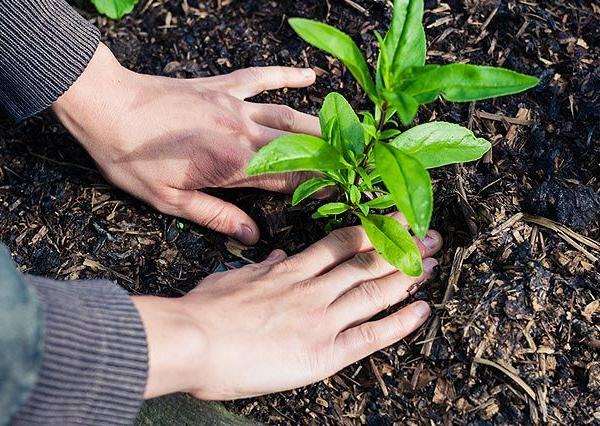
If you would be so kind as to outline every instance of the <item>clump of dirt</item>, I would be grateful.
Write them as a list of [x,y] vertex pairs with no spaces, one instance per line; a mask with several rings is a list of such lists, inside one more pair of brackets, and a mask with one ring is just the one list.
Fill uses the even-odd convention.
[[[475,425],[537,423],[593,424],[599,422],[600,333],[595,304],[600,298],[600,275],[595,261],[600,255],[592,240],[600,240],[597,214],[600,170],[600,6],[597,1],[567,0],[427,0],[425,17],[431,63],[461,62],[504,66],[542,77],[541,86],[525,94],[467,105],[438,102],[422,109],[418,121],[443,120],[471,126],[476,133],[493,141],[493,152],[478,163],[435,170],[435,226],[445,237],[440,276],[415,295],[433,303],[435,316],[416,334],[322,382],[298,390],[227,404],[230,409],[269,424],[389,425],[438,423]],[[105,183],[84,151],[46,114],[16,126],[0,117],[0,239],[10,247],[21,269],[63,279],[102,277],[112,279],[134,294],[182,295],[209,273],[240,265],[240,256],[260,261],[275,247],[294,254],[324,235],[323,223],[309,219],[316,202],[292,208],[287,197],[253,190],[219,192],[257,218],[263,237],[258,245],[248,250],[215,233],[160,214]],[[375,64],[375,30],[384,32],[391,15],[385,0],[259,0],[233,1],[164,0],[140,3],[135,13],[116,24],[88,14],[102,29],[103,38],[124,64],[137,71],[176,77],[197,77],[226,73],[246,66],[275,65],[312,66],[320,77],[312,88],[265,93],[255,100],[285,104],[315,114],[328,91],[342,92],[358,109],[369,105],[353,79],[340,63],[300,41],[286,23],[288,16],[302,16],[325,21],[348,32],[367,54],[368,63]],[[530,221],[523,211],[547,217],[580,231],[578,240]]]
[[531,212],[557,221],[575,229],[584,229],[589,226],[593,226],[600,216],[600,197],[590,186],[578,184],[567,186],[552,179],[548,181],[545,181],[532,192],[530,200],[527,203],[526,208]]

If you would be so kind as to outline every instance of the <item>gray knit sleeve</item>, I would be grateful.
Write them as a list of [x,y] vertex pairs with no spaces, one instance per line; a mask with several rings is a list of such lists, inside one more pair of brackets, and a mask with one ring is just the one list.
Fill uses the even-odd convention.
[[15,120],[22,120],[47,108],[77,80],[89,62],[99,43],[99,31],[82,17],[63,0],[0,0],[0,107]]
[[33,289],[23,283],[22,276],[16,271],[9,252],[4,245],[0,244],[0,425],[5,425],[18,409],[27,399],[35,384],[41,365],[43,324],[41,308]]
[[140,317],[130,298],[125,291],[113,283],[105,281],[56,281],[26,275],[23,280],[34,289],[42,309],[43,327],[43,342],[42,359],[36,382],[27,400],[12,419],[14,425],[42,424],[47,425],[84,424],[88,425],[105,424],[132,424],[141,406],[147,377],[148,359],[146,337]]

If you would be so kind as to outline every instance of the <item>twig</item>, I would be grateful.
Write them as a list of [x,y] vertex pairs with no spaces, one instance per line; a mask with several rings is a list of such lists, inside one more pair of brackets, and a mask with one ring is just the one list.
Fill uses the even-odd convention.
[[420,375],[423,370],[424,366],[423,362],[420,362],[415,369],[413,376],[411,379],[411,386],[413,390],[417,388],[418,382]]
[[96,170],[70,162],[65,162],[57,160],[38,154],[34,153],[33,151],[28,148],[29,154],[35,157],[54,164],[76,168],[89,172],[95,173],[96,174],[100,174],[98,170]]
[[[468,252],[468,250],[463,247],[458,247],[455,253],[449,279],[441,304],[441,309],[445,309],[445,306],[448,301],[453,295],[458,283],[462,270],[462,266]],[[427,357],[431,354],[432,346],[441,325],[441,317],[437,312],[433,318],[430,326],[424,340],[426,342],[421,349],[421,354]]]
[[477,357],[472,360],[477,363],[493,367],[503,373],[510,378],[517,384],[536,402],[536,394],[530,386],[516,374],[511,371],[505,367],[493,361],[486,359]]
[[369,361],[371,369],[385,397],[389,397],[389,393],[386,385],[378,369],[373,360],[373,358],[369,358]]
[[356,10],[368,17],[370,16],[369,12],[367,9],[351,0],[344,0],[345,3]]
[[517,117],[510,117],[499,114],[488,113],[488,112],[478,110],[474,112],[478,118],[487,119],[497,121],[505,122],[511,124],[517,125],[528,126],[533,125],[535,122],[531,120],[522,119]]

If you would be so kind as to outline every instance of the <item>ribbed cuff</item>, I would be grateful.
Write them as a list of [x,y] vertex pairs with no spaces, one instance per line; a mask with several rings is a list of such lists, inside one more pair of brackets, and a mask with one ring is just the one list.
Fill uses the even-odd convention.
[[104,424],[132,424],[141,406],[147,377],[148,361],[147,346],[144,328],[138,313],[127,293],[113,283],[104,281],[55,281],[26,275],[25,280],[35,289],[43,311],[44,330],[42,362],[37,382],[28,399],[13,419],[13,425],[29,424],[60,425],[82,423],[87,425]]
[[16,120],[22,120],[47,108],[65,92],[83,72],[97,48],[100,38],[99,30],[89,23],[63,0],[0,0],[0,106]]

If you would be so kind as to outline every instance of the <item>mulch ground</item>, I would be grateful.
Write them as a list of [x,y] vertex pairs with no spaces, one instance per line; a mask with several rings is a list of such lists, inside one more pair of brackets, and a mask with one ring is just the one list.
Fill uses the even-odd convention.
[[[538,88],[522,95],[473,104],[435,104],[420,111],[420,122],[436,119],[465,124],[494,143],[493,152],[478,163],[436,171],[434,225],[445,237],[440,276],[415,296],[433,302],[437,314],[415,335],[350,367],[323,382],[291,392],[229,403],[229,409],[260,421],[275,424],[507,424],[528,423],[591,424],[600,422],[600,276],[598,268],[600,195],[600,2],[581,0],[427,0],[426,22],[430,62],[467,61],[478,64],[500,65],[539,76],[543,80]],[[295,253],[324,235],[323,223],[309,220],[315,203],[291,208],[287,197],[250,190],[219,193],[246,209],[260,223],[264,237],[255,248],[245,248],[214,233],[158,213],[105,183],[91,160],[47,114],[16,125],[0,117],[0,239],[10,247],[22,271],[65,279],[103,277],[115,280],[133,294],[179,295],[187,292],[200,279],[214,271],[237,266],[245,259],[259,260],[276,247]],[[260,95],[259,101],[282,103],[315,114],[327,92],[340,91],[358,108],[367,103],[349,74],[337,62],[303,43],[286,24],[286,17],[301,16],[324,20],[350,33],[374,63],[374,30],[385,31],[391,12],[384,0],[141,1],[134,14],[117,23],[96,17],[88,7],[85,12],[101,27],[104,39],[123,63],[140,72],[178,77],[198,77],[226,73],[242,67],[274,64],[312,66],[320,76],[314,87]]]

